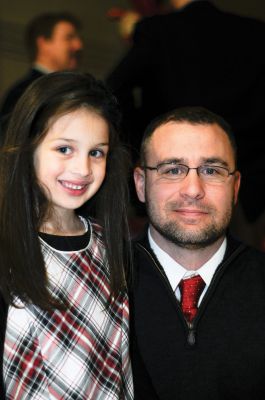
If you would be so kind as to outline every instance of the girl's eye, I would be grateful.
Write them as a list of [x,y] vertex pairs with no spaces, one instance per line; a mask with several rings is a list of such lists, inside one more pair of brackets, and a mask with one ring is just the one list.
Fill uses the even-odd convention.
[[60,153],[67,155],[70,154],[72,150],[71,149],[70,147],[66,146],[62,146],[57,149]]
[[93,149],[95,150],[91,150],[89,154],[93,157],[98,158],[103,157],[104,155],[104,154],[103,150]]

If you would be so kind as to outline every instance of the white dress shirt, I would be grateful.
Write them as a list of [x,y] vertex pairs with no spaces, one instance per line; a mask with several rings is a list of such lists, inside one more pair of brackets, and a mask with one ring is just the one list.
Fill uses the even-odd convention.
[[201,267],[197,270],[187,270],[177,262],[163,250],[159,247],[152,237],[149,228],[148,233],[148,237],[150,246],[157,258],[159,262],[163,268],[166,275],[172,288],[175,293],[178,300],[180,300],[180,291],[178,287],[181,280],[189,278],[195,275],[200,275],[206,284],[204,289],[200,297],[198,303],[198,307],[210,284],[214,274],[218,266],[223,260],[227,245],[227,239],[225,238],[216,253]]
[[33,68],[44,74],[48,74],[53,72],[55,72],[51,70],[39,63],[34,63],[33,66]]

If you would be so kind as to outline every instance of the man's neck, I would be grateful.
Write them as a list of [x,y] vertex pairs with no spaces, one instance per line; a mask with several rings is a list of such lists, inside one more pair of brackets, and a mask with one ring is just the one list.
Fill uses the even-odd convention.
[[50,73],[56,71],[57,69],[56,67],[55,69],[54,63],[53,63],[44,55],[40,54],[36,59],[34,62],[34,64],[39,66],[41,70],[48,71],[45,73]]
[[150,232],[153,239],[160,248],[164,251],[178,263],[186,269],[195,271],[202,267],[216,252],[220,247],[224,239],[224,235],[212,244],[206,247],[202,248],[185,248],[178,245],[170,241],[164,237],[154,229],[151,224],[150,228]]
[[54,72],[48,68],[44,65],[40,63],[36,63],[36,62],[31,66],[36,70],[37,70],[42,73],[44,74],[48,74],[52,72]]

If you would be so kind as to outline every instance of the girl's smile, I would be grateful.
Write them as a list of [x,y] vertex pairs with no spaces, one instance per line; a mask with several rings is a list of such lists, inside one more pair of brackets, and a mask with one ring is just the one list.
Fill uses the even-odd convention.
[[108,152],[109,132],[107,123],[100,115],[93,111],[82,108],[58,118],[51,126],[41,143],[37,147],[34,154],[34,162],[37,178],[39,182],[52,204],[52,209],[63,218],[68,218],[78,208],[91,198],[97,191],[101,185],[105,176],[107,156]]
[[70,195],[77,196],[84,194],[87,189],[88,185],[88,183],[83,183],[85,184],[79,183],[75,183],[67,181],[59,181],[59,182],[63,187]]

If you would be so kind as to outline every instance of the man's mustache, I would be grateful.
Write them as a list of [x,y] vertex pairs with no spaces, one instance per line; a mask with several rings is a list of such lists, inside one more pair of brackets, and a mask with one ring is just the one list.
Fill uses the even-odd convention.
[[216,210],[215,207],[203,203],[199,200],[193,199],[189,199],[191,200],[183,201],[173,201],[166,204],[166,209],[171,211],[176,210],[187,209],[191,208],[192,210],[193,208],[199,211],[209,213]]

